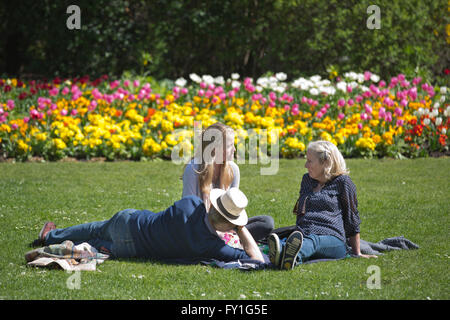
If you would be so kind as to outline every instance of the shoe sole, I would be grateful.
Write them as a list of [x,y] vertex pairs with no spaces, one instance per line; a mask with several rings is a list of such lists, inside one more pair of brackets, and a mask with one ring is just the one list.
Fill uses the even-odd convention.
[[272,234],[268,236],[269,255],[269,259],[272,264],[276,267],[279,267],[281,255],[280,254],[280,243],[279,238],[276,234]]
[[302,246],[303,236],[301,232],[295,231],[290,235],[286,241],[285,247],[283,251],[283,255],[281,263],[281,269],[288,270],[292,270],[295,266],[296,258]]

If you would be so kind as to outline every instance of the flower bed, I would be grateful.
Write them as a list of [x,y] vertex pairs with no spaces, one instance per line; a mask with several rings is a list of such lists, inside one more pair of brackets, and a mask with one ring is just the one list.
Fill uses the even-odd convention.
[[[448,132],[450,109],[448,102],[449,90],[445,87],[433,86],[420,78],[407,79],[401,74],[386,82],[368,71],[363,74],[351,73],[327,81],[316,75],[308,79],[301,78],[288,82],[286,74],[279,73],[254,80],[250,78],[240,79],[239,74],[232,74],[230,78],[190,75],[190,81],[180,78],[165,87],[156,82],[142,78],[110,81],[106,75],[92,81],[88,77],[66,80],[56,79],[46,82],[29,81],[25,82],[15,79],[0,79],[0,157],[26,160],[32,157],[42,157],[48,160],[57,160],[67,156],[84,159],[95,157],[142,160],[152,158],[170,158],[175,145],[183,144],[182,150],[193,150],[194,127],[200,124],[204,128],[219,120],[234,128],[240,137],[250,139],[249,132],[259,134],[263,129],[268,131],[268,142],[277,137],[281,157],[296,157],[305,155],[305,148],[309,141],[319,139],[332,140],[346,157],[370,157],[374,156],[413,157],[426,156],[433,152],[449,152]],[[246,141],[237,138],[237,144]]]

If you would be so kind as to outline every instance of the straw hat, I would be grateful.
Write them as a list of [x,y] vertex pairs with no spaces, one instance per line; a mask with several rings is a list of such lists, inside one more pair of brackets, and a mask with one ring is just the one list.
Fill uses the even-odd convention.
[[248,221],[248,217],[245,209],[248,203],[248,199],[242,191],[237,188],[233,187],[226,191],[221,189],[212,189],[210,193],[210,199],[212,204],[223,217],[233,224],[238,226],[242,226],[246,225]]

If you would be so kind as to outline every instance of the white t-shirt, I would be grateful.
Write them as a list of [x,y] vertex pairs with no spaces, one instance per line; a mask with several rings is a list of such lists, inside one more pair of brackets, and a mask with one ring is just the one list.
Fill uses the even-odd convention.
[[[182,198],[191,195],[195,195],[201,198],[201,192],[199,184],[198,174],[195,172],[199,170],[200,165],[194,164],[194,159],[192,159],[187,165],[184,171],[183,176],[183,185]],[[238,165],[232,161],[228,161],[229,164],[232,169],[234,177],[229,188],[234,187],[239,188],[240,178],[240,173]],[[193,171],[195,167],[196,171]]]

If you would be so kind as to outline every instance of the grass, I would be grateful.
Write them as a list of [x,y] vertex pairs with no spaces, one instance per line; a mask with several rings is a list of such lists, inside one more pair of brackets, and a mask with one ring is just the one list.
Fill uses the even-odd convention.
[[[359,209],[362,221],[360,238],[374,242],[390,237],[402,235],[421,246],[419,250],[389,252],[377,259],[350,259],[299,266],[290,272],[272,270],[252,272],[219,269],[198,265],[193,266],[169,265],[141,260],[110,260],[99,266],[97,272],[82,272],[80,290],[68,290],[66,282],[71,275],[63,271],[27,268],[23,255],[30,249],[29,244],[36,237],[44,221],[52,220],[60,227],[110,218],[116,212],[126,208],[149,209],[156,212],[164,209],[180,198],[182,187],[180,176],[183,168],[168,162],[114,162],[0,163],[0,299],[276,299],[449,299],[449,245],[448,238],[450,206],[449,201],[450,158],[405,160],[372,160],[352,159],[348,160],[352,178],[358,189]],[[271,176],[260,176],[260,166],[247,164],[241,165],[241,188],[249,197],[249,216],[267,214],[274,216],[276,227],[294,224],[295,219],[291,212],[298,194],[301,177],[305,172],[303,159],[295,160],[281,160],[278,174]],[[379,266],[381,273],[381,289],[368,289],[366,283],[369,276],[366,269],[371,265]]]

